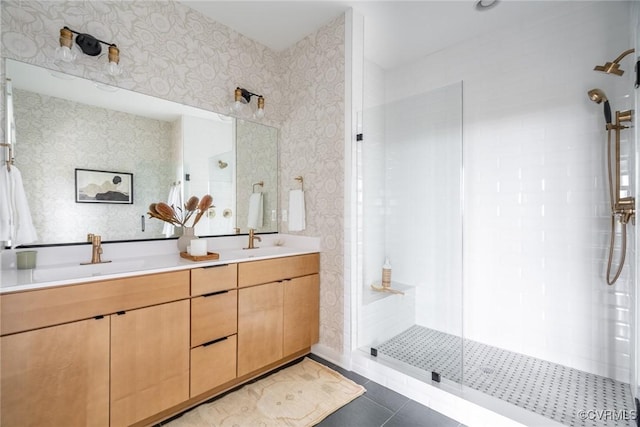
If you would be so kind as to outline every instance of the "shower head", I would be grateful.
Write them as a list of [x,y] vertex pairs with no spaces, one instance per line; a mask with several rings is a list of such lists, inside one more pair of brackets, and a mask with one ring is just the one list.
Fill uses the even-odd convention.
[[625,72],[619,68],[619,62],[626,56],[636,51],[632,48],[627,50],[620,55],[612,62],[607,62],[603,65],[597,65],[593,70],[598,71],[604,72],[610,74],[614,74],[618,76],[622,76]]
[[601,89],[596,88],[588,91],[588,95],[590,100],[598,104],[604,102],[604,112],[605,120],[607,124],[611,124],[612,120],[612,117],[610,105],[608,99],[605,94]]

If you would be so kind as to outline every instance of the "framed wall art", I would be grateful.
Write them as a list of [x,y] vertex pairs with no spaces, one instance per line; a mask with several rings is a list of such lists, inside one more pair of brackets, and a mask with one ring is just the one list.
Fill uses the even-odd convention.
[[123,204],[133,204],[133,175],[132,173],[82,169],[75,168],[75,190],[77,203],[100,203]]

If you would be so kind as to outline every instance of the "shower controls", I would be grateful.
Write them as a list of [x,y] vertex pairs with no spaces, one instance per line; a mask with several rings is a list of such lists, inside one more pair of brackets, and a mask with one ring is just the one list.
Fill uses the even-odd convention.
[[[621,131],[630,127],[622,124],[624,122],[631,122],[633,117],[633,110],[615,111],[615,123],[612,123],[611,111],[608,99],[602,90],[597,88],[588,91],[589,99],[598,104],[604,102],[607,137],[607,153],[606,166],[608,178],[611,215],[611,225],[609,249],[606,276],[607,285],[612,285],[617,281],[622,271],[625,261],[627,242],[627,232],[626,227],[628,223],[635,224],[635,196],[620,197],[621,165],[621,156],[620,151],[621,139],[620,135]],[[611,278],[616,229],[614,224],[617,219],[622,226],[622,243],[620,259],[617,270]],[[617,63],[625,55],[634,50],[629,50],[613,63]],[[610,72],[607,70],[600,70],[604,67],[596,67],[596,70]],[[621,71],[613,74],[622,75]],[[614,137],[612,150],[612,133]]]

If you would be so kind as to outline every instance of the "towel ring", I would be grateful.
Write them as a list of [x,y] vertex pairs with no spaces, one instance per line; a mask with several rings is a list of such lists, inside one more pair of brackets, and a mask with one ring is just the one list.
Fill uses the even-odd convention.
[[301,186],[301,190],[304,191],[304,180],[302,176],[298,176],[294,178],[294,180],[299,181]]
[[258,186],[263,187],[264,185],[264,181],[259,181],[259,182],[252,184],[252,192],[256,193],[255,192],[255,187]]

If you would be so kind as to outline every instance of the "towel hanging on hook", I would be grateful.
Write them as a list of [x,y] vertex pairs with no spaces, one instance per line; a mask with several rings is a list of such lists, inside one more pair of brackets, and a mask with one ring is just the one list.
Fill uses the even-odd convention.
[[36,230],[33,224],[28,202],[25,192],[20,171],[15,166],[8,170],[1,169],[0,176],[0,241],[11,242],[12,249],[17,246],[34,242],[38,239]]
[[258,186],[263,187],[264,185],[264,181],[258,181],[260,182],[253,183],[252,186],[252,192],[255,193],[255,187]]
[[303,231],[306,227],[306,219],[304,191],[304,181],[302,176],[298,176],[293,179],[300,182],[302,188],[298,189],[292,189],[289,193],[289,220],[288,227],[289,231]]

